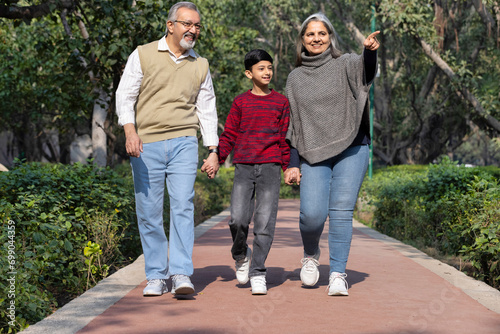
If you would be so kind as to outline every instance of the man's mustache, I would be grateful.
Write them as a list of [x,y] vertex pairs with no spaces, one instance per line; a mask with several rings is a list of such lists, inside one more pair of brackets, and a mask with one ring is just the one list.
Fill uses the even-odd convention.
[[193,39],[194,42],[196,39],[196,35],[190,32],[186,32],[185,34],[184,32],[183,38],[189,36],[191,36]]

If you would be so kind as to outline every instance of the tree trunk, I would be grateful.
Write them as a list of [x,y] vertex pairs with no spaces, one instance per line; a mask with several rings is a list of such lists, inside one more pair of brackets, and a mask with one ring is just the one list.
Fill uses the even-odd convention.
[[107,111],[109,107],[109,95],[101,88],[99,91],[99,98],[94,101],[94,105],[92,117],[92,145],[94,162],[97,166],[101,167],[105,167],[107,163],[107,138],[105,130],[105,122],[107,115]]
[[[90,80],[94,83],[94,91],[97,93],[98,97],[94,102],[92,117],[92,128],[91,126],[92,134],[92,144],[94,163],[100,167],[105,167],[107,164],[107,137],[105,129],[105,124],[107,113],[109,106],[110,97],[103,88],[99,86],[97,78],[94,75],[92,71],[89,71]],[[78,25],[82,37],[87,40],[89,39],[89,35],[83,20],[80,18]],[[72,38],[72,34],[66,19],[66,10],[63,10],[61,16],[66,33]],[[85,59],[80,54],[78,50],[76,50],[83,67],[87,67],[88,65]],[[76,13],[76,17],[80,17],[79,13]]]
[[488,37],[491,37],[494,29],[496,25],[495,19],[493,17],[488,11],[486,7],[484,5],[482,0],[472,0],[473,4],[475,8],[482,20],[486,26],[488,34]]

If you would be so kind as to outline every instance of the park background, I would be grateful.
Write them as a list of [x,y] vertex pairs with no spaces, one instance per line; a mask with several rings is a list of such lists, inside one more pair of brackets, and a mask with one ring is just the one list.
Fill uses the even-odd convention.
[[[263,48],[273,56],[274,75],[271,87],[283,94],[288,73],[294,68],[296,38],[302,21],[313,12],[322,11],[330,18],[337,32],[342,51],[361,53],[363,38],[375,29],[380,31],[379,68],[373,91],[373,176],[367,177],[360,197],[357,218],[382,232],[414,245],[497,288],[500,281],[500,211],[500,190],[498,184],[500,157],[500,61],[500,2],[491,0],[411,0],[361,1],[341,0],[319,1],[285,0],[194,0],[201,12],[203,28],[194,50],[209,60],[216,95],[220,132],[223,128],[233,97],[252,87],[244,75],[243,56],[252,48]],[[5,331],[21,329],[39,320],[138,255],[140,248],[135,222],[132,186],[122,130],[117,124],[114,106],[114,95],[128,56],[137,46],[162,38],[168,10],[175,1],[81,1],[71,0],[25,1],[3,0],[0,4],[0,163],[11,171],[0,174],[0,207],[2,256],[0,289],[5,292],[8,264],[6,227],[11,220],[16,225],[17,306],[16,327],[8,326],[4,305],[9,299],[1,297],[0,324]],[[232,169],[230,159],[212,182],[201,174],[196,183],[196,221],[200,222],[227,207],[232,183]],[[299,188],[283,186],[281,197],[298,197]],[[208,153],[200,146],[200,160]]]

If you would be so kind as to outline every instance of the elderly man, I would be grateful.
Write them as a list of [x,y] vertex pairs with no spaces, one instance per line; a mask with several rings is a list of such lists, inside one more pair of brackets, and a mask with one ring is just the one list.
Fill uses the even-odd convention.
[[[206,160],[208,177],[213,178],[219,167],[217,153],[218,138],[217,133],[217,116],[214,93],[208,61],[194,52],[193,48],[201,30],[200,13],[192,2],[179,2],[171,7],[167,22],[166,35],[158,41],[137,47],[128,60],[116,94],[116,109],[119,124],[124,128],[127,152],[130,157],[134,182],[137,218],[145,261],[147,284],[143,292],[143,296],[159,296],[168,291],[167,279],[172,277],[172,295],[194,294],[194,286],[189,278],[193,274],[192,253],[194,238],[194,186],[198,162],[198,152],[197,129],[201,130],[204,145],[208,147],[210,153]],[[166,183],[170,202],[170,233],[168,241],[163,228],[163,202]]]

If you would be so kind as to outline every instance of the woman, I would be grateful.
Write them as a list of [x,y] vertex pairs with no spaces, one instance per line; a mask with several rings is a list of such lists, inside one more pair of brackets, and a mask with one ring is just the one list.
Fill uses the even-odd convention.
[[289,184],[300,183],[300,228],[304,249],[304,256],[300,275],[302,283],[306,286],[314,286],[319,278],[319,259],[320,255],[319,242],[327,216],[329,219],[329,248],[330,270],[328,295],[348,295],[348,286],[345,272],[352,236],[352,217],[358,194],[368,165],[370,140],[368,122],[368,93],[376,72],[378,42],[376,36],[379,32],[374,32],[365,40],[363,54],[341,54],[338,48],[333,26],[323,13],[310,15],[302,24],[297,47],[296,67],[287,77],[286,94],[290,104],[290,124],[286,137],[292,148],[292,159],[285,173],[285,182]]

